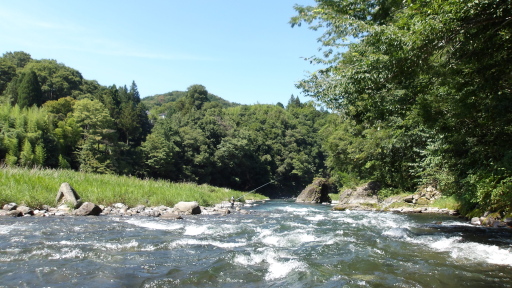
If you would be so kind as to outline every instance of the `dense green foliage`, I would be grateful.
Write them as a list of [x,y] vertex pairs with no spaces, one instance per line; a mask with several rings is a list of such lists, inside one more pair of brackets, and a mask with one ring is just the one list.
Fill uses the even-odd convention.
[[95,203],[99,205],[110,205],[121,202],[131,207],[139,205],[152,206],[164,205],[171,207],[181,201],[196,201],[203,206],[209,206],[227,201],[233,196],[243,201],[248,199],[259,200],[266,198],[260,194],[254,193],[247,194],[239,191],[189,183],[172,183],[168,181],[158,180],[138,179],[134,177],[80,173],[69,170],[10,168],[3,167],[0,171],[0,186],[4,190],[0,195],[0,203],[13,203],[24,204],[34,208],[39,208],[44,205],[55,206],[55,197],[62,182],[70,182],[83,201]]
[[32,60],[29,54],[22,52],[7,52],[0,60],[1,87],[3,87],[0,109],[0,158],[7,166],[42,167],[72,169],[90,173],[131,175],[143,178],[155,178],[181,182],[204,183],[241,190],[249,191],[274,180],[267,191],[287,192],[292,195],[297,193],[317,176],[325,176],[324,157],[318,132],[329,113],[318,111],[312,103],[303,103],[293,95],[287,105],[256,105],[244,106],[228,102],[217,96],[210,94],[203,85],[193,85],[183,92],[178,91],[141,99],[135,81],[129,87],[103,86],[94,81],[84,79],[79,72],[53,60]]
[[432,184],[462,200],[464,212],[475,209],[508,213],[512,212],[512,65],[512,4],[511,0],[411,1],[316,0],[317,4],[313,7],[296,6],[297,16],[291,19],[291,25],[308,24],[312,29],[322,31],[319,41],[323,47],[323,54],[307,59],[324,67],[299,84],[305,93],[321,101],[337,112],[323,132],[326,138],[327,162],[333,175],[343,183],[357,182],[362,179],[379,180],[387,186],[405,190],[415,189],[416,185]]
[[[173,91],[167,93],[144,97],[141,102],[145,104],[146,108],[151,111],[150,115],[155,119],[160,115],[165,114],[169,108],[176,104],[173,102],[183,101],[187,95],[187,91]],[[235,107],[241,105],[239,104],[230,102],[225,100],[220,97],[208,92],[207,97],[210,103],[217,103],[214,105],[219,105],[223,108]]]

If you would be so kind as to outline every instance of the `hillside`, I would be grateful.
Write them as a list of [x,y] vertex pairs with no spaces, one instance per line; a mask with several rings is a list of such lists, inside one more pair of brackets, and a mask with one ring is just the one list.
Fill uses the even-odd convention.
[[[167,93],[144,97],[141,101],[148,109],[148,110],[165,105],[165,104],[175,102],[187,95],[187,91],[173,91]],[[219,103],[222,108],[226,108],[240,106],[241,104],[230,102],[220,97],[210,93],[208,93],[208,98],[210,102]]]

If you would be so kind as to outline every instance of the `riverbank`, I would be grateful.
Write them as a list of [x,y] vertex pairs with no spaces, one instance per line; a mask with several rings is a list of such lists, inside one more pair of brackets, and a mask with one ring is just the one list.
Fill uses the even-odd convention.
[[[0,210],[0,216],[7,216],[18,217],[29,216],[40,217],[63,216],[86,216],[90,215],[99,216],[109,216],[128,217],[135,216],[158,217],[169,219],[182,219],[182,215],[202,214],[205,215],[225,215],[237,212],[241,214],[248,214],[248,211],[241,208],[246,207],[253,207],[265,202],[265,200],[248,200],[244,202],[232,202],[225,201],[210,207],[205,207],[201,206],[196,202],[179,202],[174,207],[170,207],[163,205],[150,207],[143,205],[138,205],[134,207],[130,207],[122,203],[116,203],[110,206],[96,205],[90,202],[84,203],[75,209],[68,204],[64,204],[54,207],[44,205],[40,208],[33,209],[27,206],[14,203],[4,204]],[[89,208],[82,208],[85,206],[89,206]]]
[[195,201],[201,206],[208,207],[229,200],[232,196],[236,199],[241,197],[245,200],[263,200],[268,197],[254,193],[246,194],[245,192],[205,185],[199,185],[192,183],[173,183],[168,181],[148,179],[139,179],[135,177],[83,173],[70,170],[38,169],[31,169],[4,167],[0,168],[0,186],[2,190],[0,194],[0,203],[1,207],[9,203],[13,203],[41,210],[45,207],[57,207],[55,198],[61,184],[65,182],[69,183],[80,196],[83,202],[90,202],[107,207],[117,203],[122,203],[129,207],[136,207],[142,205],[149,207],[156,207],[161,206],[174,207],[177,203]]
[[459,210],[460,205],[454,197],[443,196],[441,192],[431,186],[427,186],[414,193],[408,194],[395,195],[383,197],[380,191],[380,184],[376,182],[371,181],[353,189],[346,189],[338,195],[331,195],[331,198],[340,198],[333,206],[333,210],[342,211],[348,210],[361,211],[384,211],[396,213],[413,214],[417,213],[436,214],[444,214],[452,216],[456,216],[464,218],[473,225],[499,228],[502,227],[508,227],[512,228],[512,218],[498,213],[487,212],[479,217],[475,217],[461,214]]

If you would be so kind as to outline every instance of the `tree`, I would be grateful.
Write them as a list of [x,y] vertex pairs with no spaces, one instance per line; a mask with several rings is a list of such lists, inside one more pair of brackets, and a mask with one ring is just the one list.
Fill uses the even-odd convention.
[[142,131],[140,124],[141,124],[138,113],[137,108],[133,103],[124,103],[121,107],[120,117],[118,123],[119,128],[125,136],[127,146],[131,138],[136,139]]
[[136,84],[135,81],[132,81],[132,83],[130,87],[129,94],[131,95],[132,101],[135,105],[138,105],[140,102],[141,101],[139,92]]
[[16,76],[16,66],[3,58],[0,58],[0,95],[3,95],[2,94],[7,87],[8,83]]
[[106,173],[110,173],[114,172],[115,152],[115,140],[117,137],[112,129],[114,122],[105,106],[100,102],[96,100],[83,99],[76,102],[74,108],[73,117],[78,125],[82,128],[84,135],[80,145],[80,149],[78,153],[78,159],[80,163],[80,170],[88,172]]
[[32,61],[25,66],[23,70],[32,70],[36,72],[40,83],[43,96],[42,103],[51,100],[57,100],[63,97],[72,96],[74,91],[79,91],[81,87],[83,79],[82,75],[76,70],[66,66],[65,65],[54,60],[42,59],[44,60],[36,60]]
[[62,120],[66,118],[69,114],[73,112],[73,107],[76,101],[76,100],[70,97],[65,97],[58,100],[56,100],[48,101],[43,104],[43,107],[50,113],[56,116],[57,119]]
[[18,80],[19,83],[17,89],[17,103],[21,108],[28,107],[34,105],[41,106],[42,102],[42,94],[41,87],[37,75],[34,71],[31,70],[27,72],[23,72]]
[[107,109],[109,112],[110,117],[115,120],[115,119],[119,119],[119,117],[121,102],[119,95],[119,92],[116,86],[117,85],[113,85],[108,88],[108,89],[104,91],[101,99],[100,100]]
[[179,143],[179,136],[177,131],[172,126],[170,120],[158,122],[141,147],[143,153],[146,166],[146,169],[151,176],[166,179],[175,180],[179,180],[178,169],[179,166],[176,164],[180,151],[176,143]]
[[[468,210],[478,206],[497,211],[512,211],[512,195],[502,192],[508,189],[512,173],[509,155],[512,155],[512,132],[506,128],[512,125],[512,110],[511,71],[512,27],[510,19],[512,7],[508,1],[406,1],[318,0],[315,7],[295,6],[298,15],[291,20],[292,25],[308,24],[313,29],[323,29],[324,33],[318,38],[324,47],[322,55],[306,59],[325,66],[298,84],[306,94],[319,100],[360,126],[363,132],[352,137],[366,144],[371,129],[378,129],[370,136],[382,135],[382,131],[389,131],[383,140],[385,151],[377,160],[366,161],[365,166],[380,163],[374,175],[397,175],[404,172],[404,178],[421,183],[430,171],[443,171],[446,175],[434,180],[446,191],[458,195]],[[407,172],[405,167],[416,167]],[[398,177],[386,177],[397,181]],[[427,139],[433,136],[439,139]]]
[[204,103],[209,102],[208,96],[208,92],[204,86],[196,84],[191,86],[187,88],[187,97],[186,95],[188,106],[195,109],[200,110],[204,104]]
[[13,52],[7,52],[3,54],[2,58],[11,63],[17,68],[22,68],[24,67],[32,60],[31,55],[25,52],[21,51],[17,51]]

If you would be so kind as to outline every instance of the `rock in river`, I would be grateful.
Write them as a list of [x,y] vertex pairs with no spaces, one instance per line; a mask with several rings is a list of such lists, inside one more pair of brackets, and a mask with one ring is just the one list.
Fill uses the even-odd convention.
[[326,202],[331,203],[332,201],[329,196],[329,192],[330,188],[327,180],[322,178],[318,178],[311,184],[304,189],[297,198],[295,202],[319,203],[323,203]]

